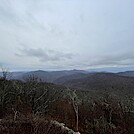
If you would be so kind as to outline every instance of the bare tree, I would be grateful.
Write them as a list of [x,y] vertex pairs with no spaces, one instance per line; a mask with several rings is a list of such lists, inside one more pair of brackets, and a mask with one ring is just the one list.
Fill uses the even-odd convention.
[[8,68],[7,67],[3,67],[2,65],[1,69],[2,73],[2,79],[0,89],[0,104],[3,109],[5,105],[6,104],[10,101],[10,97],[11,98],[9,94],[13,93],[8,90],[10,90],[8,81],[7,80],[9,72]]
[[24,76],[23,79],[25,82],[33,83],[37,83],[42,81],[41,78],[40,78],[34,74],[26,76]]
[[74,91],[76,90],[72,91],[68,88],[67,88],[69,92],[69,94],[72,104],[73,108],[75,112],[76,120],[76,130],[78,133],[79,129],[79,115],[78,110],[79,112],[78,108],[78,105],[79,101],[77,95],[76,96],[76,91]]
[[[41,83],[41,79],[37,78],[39,77],[35,75],[31,75],[27,77],[25,77],[25,81],[27,86],[25,89],[26,89],[25,93],[28,97],[30,104],[31,105],[33,114],[37,114],[38,112],[38,114],[46,112],[47,110],[48,105],[56,100],[54,96],[56,96],[56,90],[55,90],[51,89],[50,91],[49,86],[45,86],[44,83]],[[53,92],[51,91],[53,90]]]
[[3,79],[6,80],[8,76],[9,70],[7,67],[1,66],[2,76]]

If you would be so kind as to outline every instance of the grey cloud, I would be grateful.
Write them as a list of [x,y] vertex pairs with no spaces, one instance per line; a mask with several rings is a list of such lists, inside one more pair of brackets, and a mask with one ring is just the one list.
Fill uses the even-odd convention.
[[[1,2],[0,7],[0,15],[1,19],[0,22],[1,20],[4,24],[4,22],[7,23],[7,22],[10,23],[13,21],[15,16],[13,14],[11,10],[9,11],[11,12],[7,11],[10,9],[8,7],[10,7],[6,4],[5,4],[7,8],[5,8],[2,4]],[[4,4],[4,3],[3,2],[3,4]]]
[[17,11],[14,7],[14,3],[11,1],[2,1],[0,4],[0,19],[1,17],[0,23],[1,21],[3,25],[6,25],[12,27],[14,30],[16,27],[20,29],[21,28],[27,30],[27,28],[33,28],[33,27],[37,29],[43,30],[45,27],[44,28],[43,24],[39,23],[37,20],[36,18],[35,20],[34,14],[33,16],[31,12],[33,11],[28,10],[24,10],[22,14],[17,12]]
[[[11,27],[9,28],[12,28],[17,31],[19,31],[15,29],[17,28],[18,29],[22,29],[24,31],[28,31],[29,29],[33,31],[34,29],[37,32],[41,32],[39,33],[46,32],[47,30],[47,34],[49,32],[51,34],[62,36],[64,34],[61,29],[59,33],[59,28],[57,28],[57,25],[51,24],[53,25],[47,24],[47,20],[46,22],[40,22],[36,17],[33,12],[34,12],[33,9],[29,9],[28,2],[27,1],[23,1],[23,5],[25,2],[25,4],[27,8],[25,9],[24,9],[23,13],[21,13],[17,12],[17,11],[14,7],[14,2],[10,1],[2,1],[0,4],[0,21],[4,26],[6,25]],[[29,3],[29,4],[33,6],[35,4],[31,3]]]
[[[133,35],[134,31],[133,22],[134,18],[133,11],[133,6],[131,6],[129,2],[123,2],[125,5],[120,6],[120,2],[116,3],[120,8],[116,8],[113,11],[114,2],[100,2],[98,7],[98,2],[93,2],[89,1],[85,2],[81,2],[79,1],[76,6],[76,1],[67,4],[66,1],[55,2],[55,4],[52,2],[40,0],[36,1],[30,0],[2,0],[0,3],[0,22],[1,38],[0,42],[1,46],[0,52],[1,54],[0,58],[0,62],[5,65],[12,62],[16,66],[20,67],[24,66],[22,60],[26,62],[25,66],[33,68],[33,65],[41,66],[46,67],[61,68],[75,68],[109,66],[130,66],[134,65],[134,54],[133,52],[134,48],[133,41],[134,43]],[[47,65],[43,64],[40,64],[47,60]],[[23,48],[18,51],[17,48],[19,47]],[[66,50],[62,52],[55,50]],[[22,45],[21,42],[22,42],[27,45]],[[67,10],[69,6],[71,10]],[[130,6],[126,7],[127,3]],[[76,52],[78,54],[76,57]],[[86,7],[83,9],[82,7]],[[21,59],[20,61],[17,59]]]
[[41,62],[46,61],[59,61],[64,60],[71,59],[73,58],[73,54],[69,53],[60,52],[52,50],[44,50],[40,48],[35,49],[31,48],[27,49],[20,49],[20,53],[15,54],[20,57],[21,57],[25,56],[38,58]]
[[88,61],[88,65],[93,66],[130,66],[134,65],[134,53],[132,52],[128,52],[126,53],[122,53],[114,55],[105,55],[98,57],[96,58],[98,59],[93,58],[92,60]]

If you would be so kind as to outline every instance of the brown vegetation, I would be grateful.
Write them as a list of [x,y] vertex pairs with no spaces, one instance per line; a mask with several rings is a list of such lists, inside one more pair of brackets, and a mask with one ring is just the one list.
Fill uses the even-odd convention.
[[[134,121],[133,102],[133,98],[128,97],[127,101],[123,101],[118,99],[118,97],[113,97],[109,95],[105,94],[104,96],[90,101],[86,100],[78,95],[78,91],[74,92],[73,90],[69,90],[62,86],[57,86],[53,84],[34,81],[23,82],[17,81],[12,81],[1,79],[0,82],[0,112],[1,110],[0,116],[1,120],[0,121],[0,133],[5,134],[52,134],[50,133],[57,134],[61,134],[70,132],[75,133],[71,130],[78,131],[82,134],[134,134]],[[65,129],[63,133],[62,129],[63,124],[57,126],[56,121],[64,123],[69,129]]]

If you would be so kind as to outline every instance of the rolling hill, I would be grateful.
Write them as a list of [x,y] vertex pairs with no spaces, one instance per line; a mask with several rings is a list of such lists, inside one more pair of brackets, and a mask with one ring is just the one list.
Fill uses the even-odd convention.
[[134,78],[125,76],[120,76],[116,74],[112,73],[93,73],[92,75],[88,75],[88,76],[84,78],[72,79],[65,81],[62,84],[70,87],[79,89],[88,90],[107,90],[111,91],[116,90],[125,92],[124,91],[127,93],[130,92],[134,93]]

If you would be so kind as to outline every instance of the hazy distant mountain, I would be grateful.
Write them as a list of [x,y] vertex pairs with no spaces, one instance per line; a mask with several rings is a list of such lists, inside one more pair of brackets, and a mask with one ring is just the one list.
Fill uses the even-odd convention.
[[128,90],[130,91],[131,89],[133,93],[134,91],[134,78],[131,77],[121,76],[118,75],[113,73],[94,73],[94,74],[87,76],[89,77],[83,78],[73,79],[65,81],[63,84],[70,87],[81,89],[103,90]]
[[124,72],[119,72],[118,75],[131,77],[134,77],[134,71],[128,71]]
[[73,74],[66,76],[61,77],[55,80],[54,83],[59,84],[63,84],[67,81],[70,81],[76,79],[80,79],[85,78],[95,73],[76,73],[74,74]]
[[107,67],[103,68],[97,68],[89,69],[86,71],[93,72],[110,72],[115,73],[129,71],[134,71],[134,67]]
[[27,78],[32,75],[35,75],[33,76],[37,77],[43,81],[48,82],[53,82],[58,79],[64,76],[64,77],[75,74],[80,73],[87,74],[88,72],[81,70],[71,70],[67,71],[69,70],[59,71],[51,71],[51,72],[39,70],[38,71],[34,71],[23,73],[17,73],[19,74],[13,73],[14,75],[13,74],[13,79],[25,80]]

